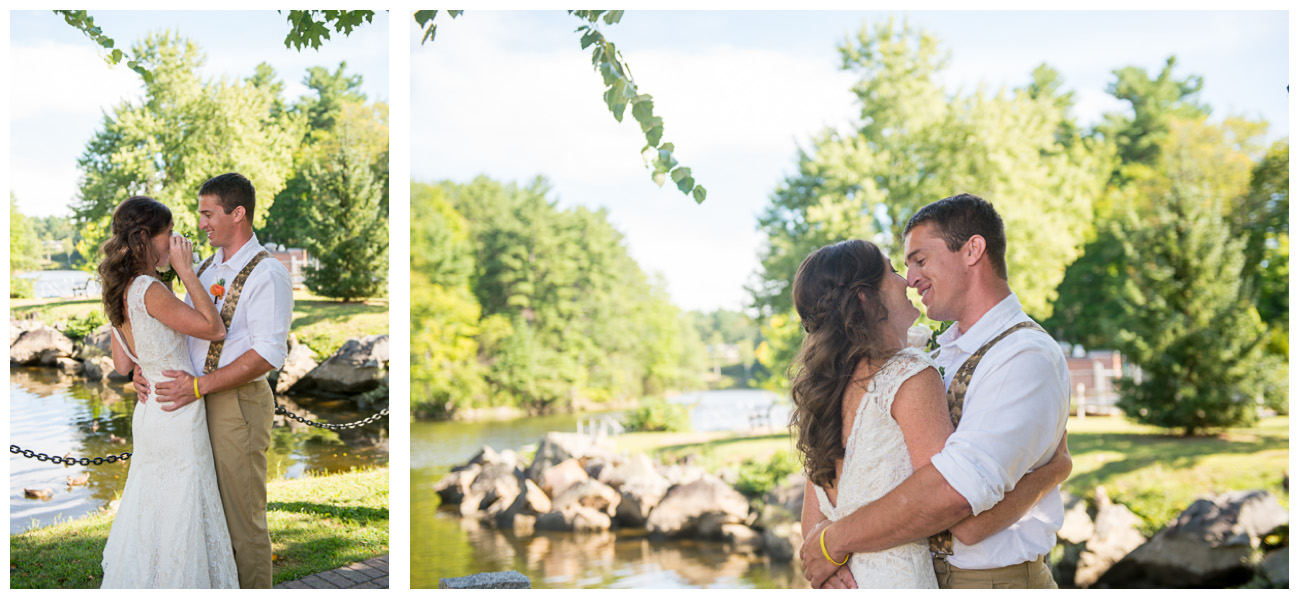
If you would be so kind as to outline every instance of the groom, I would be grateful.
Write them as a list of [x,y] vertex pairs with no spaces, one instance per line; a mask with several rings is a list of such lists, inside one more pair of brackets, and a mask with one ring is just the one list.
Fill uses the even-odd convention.
[[[966,517],[991,508],[1026,473],[1047,463],[1062,439],[1068,414],[1069,376],[1064,354],[1054,340],[1028,318],[1007,282],[1005,231],[1000,217],[989,202],[967,193],[926,205],[910,219],[904,231],[908,284],[919,291],[930,320],[957,322],[939,337],[938,365],[942,366],[956,428],[940,453],[891,492],[837,522],[824,521],[814,528],[801,549],[805,575],[815,587],[852,587],[851,575],[823,557],[821,530],[825,528],[825,553],[838,562],[851,553],[879,551],[944,531]],[[936,545],[935,570],[941,588],[1057,588],[1045,559],[1065,518],[1058,488],[1050,490],[1015,524],[972,546],[953,540]]]
[[[287,339],[293,309],[292,286],[288,270],[261,247],[252,228],[256,193],[250,181],[239,173],[229,173],[209,179],[199,190],[199,224],[218,251],[201,264],[197,273],[204,289],[187,291],[186,302],[192,305],[191,294],[211,293],[228,329],[223,342],[210,342],[188,337],[188,349],[198,377],[179,371],[164,371],[173,380],[157,384],[158,401],[165,411],[176,410],[204,395],[219,488],[234,551],[241,588],[272,588],[272,553],[266,515],[267,458],[274,407],[272,391],[266,380],[266,373],[280,368],[288,354]],[[138,374],[134,383],[142,398],[148,394],[148,383]]]

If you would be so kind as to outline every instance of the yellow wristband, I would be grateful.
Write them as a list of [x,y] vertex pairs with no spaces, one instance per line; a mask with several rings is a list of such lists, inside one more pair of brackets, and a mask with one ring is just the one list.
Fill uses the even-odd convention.
[[193,380],[194,389],[194,393],[196,398],[201,398],[198,388],[198,377],[194,377]]
[[824,556],[828,561],[837,566],[841,566],[845,564],[849,557],[847,554],[843,561],[837,562],[830,557],[825,544],[825,534],[829,526],[822,529],[820,537],[821,548]]

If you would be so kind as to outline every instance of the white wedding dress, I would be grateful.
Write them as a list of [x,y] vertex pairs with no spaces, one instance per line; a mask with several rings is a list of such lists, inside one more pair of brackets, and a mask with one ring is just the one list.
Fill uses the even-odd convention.
[[[835,522],[885,495],[913,473],[911,459],[901,430],[890,412],[894,398],[902,382],[930,367],[938,368],[928,355],[918,349],[905,349],[885,363],[867,384],[868,391],[863,395],[845,450],[842,473],[837,482],[837,505],[832,505],[823,487],[814,485],[820,510],[829,519]],[[849,565],[858,588],[938,588],[927,540],[925,538],[878,552],[853,554]]]
[[[238,588],[238,577],[222,503],[219,495],[203,399],[197,400],[173,412],[162,411],[152,391],[146,402],[136,403],[132,420],[133,450],[126,483],[103,555],[103,588]],[[131,283],[127,296],[127,308],[138,356],[134,356],[115,327],[112,333],[151,383],[166,381],[163,370],[179,370],[194,374],[184,336],[147,314],[144,299],[147,288],[160,281],[148,276],[139,276]]]

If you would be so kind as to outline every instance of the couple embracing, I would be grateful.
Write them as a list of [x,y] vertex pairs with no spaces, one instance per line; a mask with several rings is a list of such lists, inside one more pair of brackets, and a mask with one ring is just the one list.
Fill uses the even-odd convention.
[[[1023,310],[1007,282],[1005,226],[991,204],[973,195],[961,194],[924,206],[906,223],[904,249],[906,279],[870,241],[850,240],[818,249],[801,264],[793,284],[793,300],[807,335],[799,352],[792,388],[794,427],[808,478],[802,517],[804,573],[814,588],[1056,588],[1046,558],[1065,519],[1058,487],[1073,468],[1064,437],[1069,398],[1069,375],[1062,349]],[[956,322],[938,339],[937,355],[908,345],[908,331],[920,314],[905,295],[908,287],[916,288],[931,320]]]
[[[256,193],[250,181],[235,172],[210,178],[199,190],[199,226],[218,250],[195,270],[191,241],[172,233],[172,214],[166,205],[145,196],[131,197],[116,208],[99,267],[105,311],[112,326],[112,355],[116,372],[133,375],[138,398],[132,417],[133,450],[127,480],[104,552],[103,588],[271,588],[272,554],[266,515],[266,471],[274,402],[265,374],[283,365],[293,305],[291,281],[287,270],[259,245],[252,228]],[[156,275],[170,265],[188,294],[183,302]]]

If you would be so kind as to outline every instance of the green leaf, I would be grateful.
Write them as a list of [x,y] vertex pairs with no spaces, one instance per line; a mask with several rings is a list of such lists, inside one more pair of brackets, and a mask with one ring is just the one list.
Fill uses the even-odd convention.
[[678,182],[677,185],[678,189],[684,194],[689,194],[692,190],[695,184],[693,178],[688,177]]
[[662,187],[666,180],[666,173],[661,171],[657,171],[652,174],[652,179],[656,184],[657,186]]
[[703,186],[697,186],[692,190],[692,194],[697,204],[702,204],[705,200],[707,192]]
[[607,13],[604,18],[605,23],[611,25],[619,22],[624,14],[625,11],[621,10],[612,10]]
[[123,52],[119,49],[114,49],[111,54],[111,59],[114,64],[119,63],[123,57]]
[[601,34],[597,31],[593,29],[586,32],[582,37],[580,41],[582,50],[584,50],[601,39]]
[[438,12],[437,10],[416,10],[413,16],[416,22],[423,27],[430,21],[432,21]]
[[[671,176],[674,182],[680,184],[685,179],[689,179],[691,176],[691,169],[687,167],[680,167],[672,171]],[[690,190],[688,186],[687,190],[683,190],[684,193]]]
[[632,100],[633,106],[632,112],[634,117],[641,125],[643,133],[656,124],[650,121],[654,118],[653,113],[653,102],[649,101],[639,101],[637,98],[647,97],[647,95],[640,95]]
[[645,132],[645,139],[650,146],[657,147],[663,135],[663,128],[662,124],[658,124]]

